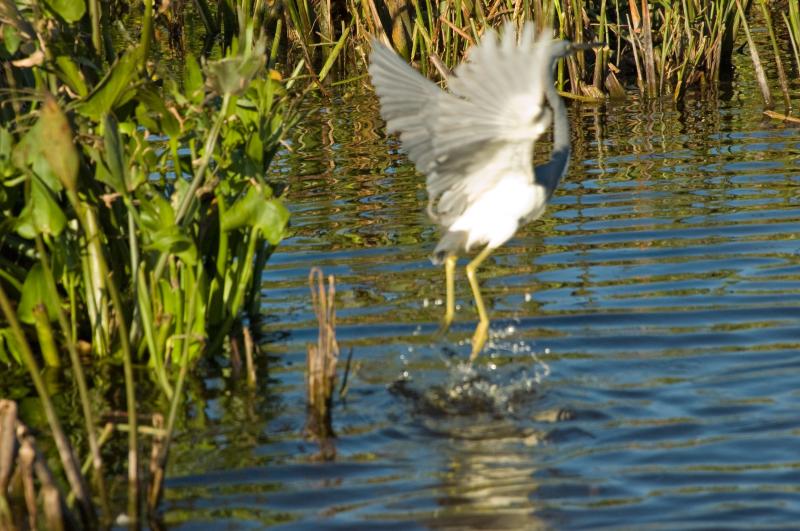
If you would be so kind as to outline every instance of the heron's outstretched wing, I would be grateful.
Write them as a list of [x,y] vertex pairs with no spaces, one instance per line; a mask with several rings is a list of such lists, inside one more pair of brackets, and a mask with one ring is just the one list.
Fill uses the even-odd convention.
[[480,43],[469,51],[469,59],[456,68],[454,77],[449,80],[449,94],[422,76],[386,47],[373,40],[370,73],[381,103],[381,111],[390,132],[399,132],[403,146],[419,170],[426,175],[429,198],[429,214],[445,226],[498,180],[511,173],[533,177],[532,163],[533,141],[549,126],[550,116],[543,102],[545,83],[549,82],[550,61],[547,55],[549,39],[534,40],[532,24],[526,24],[518,44],[512,27],[507,23],[500,41],[491,29],[485,33]]
[[431,168],[435,150],[429,121],[429,112],[435,101],[443,92],[439,87],[412,68],[394,52],[373,38],[369,71],[381,104],[380,109],[382,117],[386,120],[388,132],[399,134],[404,148],[419,170],[427,174],[425,168]]

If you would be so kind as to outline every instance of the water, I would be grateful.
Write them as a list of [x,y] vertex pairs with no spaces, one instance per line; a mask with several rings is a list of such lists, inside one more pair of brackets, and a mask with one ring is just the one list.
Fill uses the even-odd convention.
[[[438,236],[423,214],[424,185],[393,141],[383,137],[375,100],[370,95],[344,93],[309,118],[275,171],[277,179],[288,179],[293,232],[273,256],[264,279],[264,341],[257,389],[251,392],[226,372],[197,384],[173,453],[163,511],[164,525],[177,529],[232,528],[447,528],[451,529],[793,527],[800,518],[800,239],[800,130],[763,119],[750,84],[715,99],[689,95],[681,106],[628,102],[570,107],[575,151],[570,171],[546,214],[489,258],[479,273],[492,322],[490,342],[473,371],[464,366],[476,318],[463,270],[458,270],[456,323],[444,341],[432,337],[443,312],[443,271],[427,261]],[[305,422],[304,366],[306,344],[316,340],[317,326],[310,305],[307,276],[312,265],[337,276],[338,338],[344,355],[352,348],[353,364],[346,398],[336,400],[333,417],[335,460],[321,461],[317,442],[302,435]]]

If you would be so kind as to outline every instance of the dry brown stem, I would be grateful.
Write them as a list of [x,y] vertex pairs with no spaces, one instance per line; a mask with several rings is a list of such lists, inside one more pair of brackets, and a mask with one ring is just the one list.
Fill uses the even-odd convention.
[[309,344],[307,348],[307,367],[306,372],[308,419],[305,431],[319,440],[323,459],[329,459],[336,455],[330,440],[334,435],[331,423],[331,404],[336,378],[336,371],[339,354],[339,349],[335,332],[336,321],[335,306],[335,280],[333,275],[328,275],[328,288],[326,292],[322,270],[314,266],[308,275],[313,307],[319,324],[319,333],[316,345]]

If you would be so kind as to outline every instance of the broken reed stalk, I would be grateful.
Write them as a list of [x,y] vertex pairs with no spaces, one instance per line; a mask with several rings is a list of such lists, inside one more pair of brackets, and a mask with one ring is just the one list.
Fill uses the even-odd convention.
[[16,445],[15,434],[17,415],[16,403],[6,400],[0,400],[0,529],[11,529],[13,524],[13,518],[7,498],[8,487],[13,471],[16,452]]
[[37,481],[40,486],[39,492],[42,502],[44,528],[51,530],[74,529],[80,528],[78,522],[73,520],[62,493],[44,457],[37,448],[36,441],[28,427],[20,421],[17,415],[17,404],[9,400],[0,400],[0,529],[15,529],[16,525],[10,507],[7,496],[9,489],[10,480],[15,471],[20,480],[27,516],[27,525],[32,529],[37,529],[39,519],[36,487]]
[[96,515],[91,500],[88,487],[82,474],[71,444],[65,434],[39,370],[38,364],[15,312],[4,290],[0,283],[0,307],[14,334],[14,338],[19,346],[24,361],[40,399],[58,451],[69,484],[76,497],[80,510],[82,524],[86,527],[93,527],[96,523]]
[[306,431],[318,439],[322,449],[323,458],[330,459],[336,454],[331,452],[329,441],[333,434],[331,418],[331,405],[333,392],[335,385],[339,349],[335,332],[336,321],[335,306],[335,280],[333,275],[328,275],[328,289],[325,288],[322,270],[314,266],[309,273],[309,283],[314,311],[318,320],[319,332],[317,345],[309,344],[307,348],[307,362],[306,375],[308,418]]
[[[61,304],[56,304],[56,315],[64,338],[67,338],[66,343],[75,380],[78,388],[92,460],[94,482],[98,492],[103,517],[108,518],[110,514],[109,505],[103,472],[103,464],[100,449],[95,431],[95,422],[86,379],[75,342],[71,338],[71,330],[69,322]],[[60,301],[60,298],[46,249],[41,236],[37,235],[36,240],[36,245],[42,268],[45,273],[46,284],[51,300]]]
[[306,374],[308,403],[315,410],[324,414],[328,406],[333,393],[339,350],[335,335],[335,280],[333,275],[328,275],[328,291],[325,290],[322,271],[316,267],[311,269],[309,276],[309,284],[312,297],[312,304],[318,321],[319,329],[317,345],[309,344],[307,355],[307,370]]
[[255,388],[257,381],[253,355],[254,345],[251,332],[248,326],[244,326],[242,331],[245,350],[245,355],[247,375],[247,383],[250,388]]

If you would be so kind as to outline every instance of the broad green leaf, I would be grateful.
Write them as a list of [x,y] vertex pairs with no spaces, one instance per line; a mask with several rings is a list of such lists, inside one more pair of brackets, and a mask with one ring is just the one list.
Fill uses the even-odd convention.
[[247,154],[252,160],[260,162],[262,159],[264,152],[264,146],[262,141],[260,135],[256,134],[252,134],[247,144]]
[[150,232],[155,233],[160,231],[164,228],[175,227],[175,215],[172,205],[160,195],[155,195],[148,198],[140,197],[140,218],[144,228]]
[[13,148],[11,159],[14,165],[21,170],[27,169],[34,160],[41,157],[41,147],[40,132],[42,123],[40,119],[25,133],[17,144]]
[[201,104],[205,96],[204,91],[204,78],[200,67],[195,57],[191,54],[187,54],[184,73],[184,89],[189,101],[195,104]]
[[255,74],[262,68],[265,63],[265,57],[231,57],[215,61],[209,61],[206,68],[207,74],[207,79],[214,91],[219,94],[239,94],[244,91]]
[[48,159],[40,155],[34,158],[31,164],[31,168],[35,174],[43,184],[45,184],[50,191],[56,194],[58,194],[63,188],[61,181],[54,173],[48,161]]
[[245,90],[253,78],[266,64],[266,40],[263,36],[236,55],[229,56],[215,61],[209,61],[206,65],[207,83],[219,94],[239,94]]
[[85,151],[94,164],[95,170],[94,180],[105,184],[113,190],[117,190],[121,183],[115,181],[110,170],[107,165],[105,150],[100,144],[96,144],[97,147],[89,145],[84,146]]
[[70,125],[65,115],[54,98],[48,96],[45,100],[41,110],[40,122],[42,123],[40,133],[41,149],[53,172],[59,179],[63,186],[70,190],[75,190],[80,162],[79,155],[73,140],[74,136]]
[[37,179],[32,179],[30,199],[23,209],[17,221],[16,228],[17,233],[24,238],[32,239],[38,234],[49,234],[57,237],[63,230],[66,225],[66,217],[48,188]]
[[55,13],[57,14],[67,22],[72,23],[79,21],[85,13],[86,7],[84,0],[44,0],[45,4]]
[[3,27],[3,45],[8,53],[10,55],[14,55],[18,50],[21,40],[17,29],[11,24],[5,24]]
[[[140,107],[153,114],[158,121],[161,127],[153,126],[147,127],[153,132],[162,132],[169,136],[177,136],[180,132],[180,124],[173,114],[169,111],[160,92],[153,86],[141,87],[137,94],[137,99],[141,102]],[[137,118],[139,118],[141,112],[137,107]],[[145,115],[145,119],[150,118]]]
[[57,67],[56,72],[60,79],[66,83],[73,91],[83,98],[88,94],[88,90],[82,74],[76,63],[68,56],[64,55],[60,55],[55,60]]
[[103,121],[103,132],[105,151],[105,160],[108,170],[109,185],[119,194],[126,195],[128,190],[127,183],[127,167],[125,162],[123,142],[119,132],[118,123],[115,117],[111,114],[106,114]]
[[42,136],[42,130],[44,127],[44,122],[40,119],[27,131],[13,149],[11,156],[11,160],[14,166],[21,170],[26,179],[29,175],[29,169],[30,167],[43,183],[55,193],[60,192],[63,188],[60,181],[53,171],[47,159],[43,155],[45,145]]
[[41,303],[46,306],[48,317],[51,321],[56,319],[57,305],[57,301],[53,301],[48,292],[44,270],[40,264],[36,263],[28,273],[24,282],[21,299],[17,311],[20,321],[29,324],[34,324],[33,308]]
[[160,133],[161,128],[157,122],[148,110],[147,105],[141,103],[136,106],[135,114],[137,123],[151,133],[156,134]]
[[276,199],[271,199],[266,201],[258,214],[258,221],[256,226],[260,228],[262,234],[270,244],[276,245],[283,239],[290,214],[280,200]]
[[13,138],[6,128],[0,126],[0,180],[5,180],[5,178],[15,174],[14,166],[11,159],[13,147]]
[[254,227],[259,229],[264,238],[273,245],[277,245],[283,237],[289,217],[289,213],[280,200],[271,197],[271,190],[267,187],[251,186],[244,197],[240,199],[227,209],[222,220],[222,227],[226,232],[244,227]]
[[197,258],[197,250],[193,241],[187,236],[181,233],[179,229],[175,224],[161,230],[151,235],[152,241],[150,244],[145,246],[145,250],[156,250],[176,255],[187,265],[192,266],[196,264]]
[[163,314],[171,315],[176,319],[184,317],[182,316],[177,316],[178,300],[184,296],[182,292],[175,289],[167,279],[162,278],[157,282],[158,290],[158,298],[161,304]]
[[7,364],[13,359],[20,364],[22,363],[21,353],[15,337],[11,328],[2,328],[0,331],[0,361],[1,361]]
[[77,106],[78,112],[89,118],[100,121],[103,115],[109,112],[116,107],[129,101],[135,94],[134,82],[138,74],[138,66],[141,61],[143,53],[141,47],[137,46],[128,49],[125,53],[112,67],[107,74],[95,88],[85,101]]

